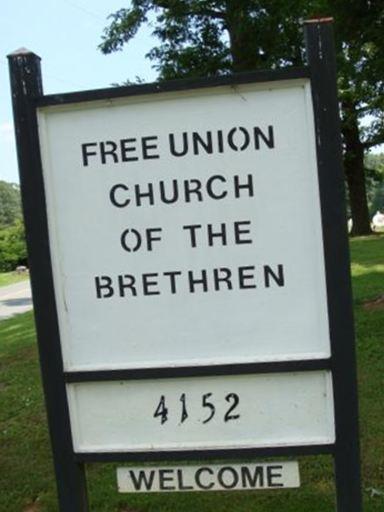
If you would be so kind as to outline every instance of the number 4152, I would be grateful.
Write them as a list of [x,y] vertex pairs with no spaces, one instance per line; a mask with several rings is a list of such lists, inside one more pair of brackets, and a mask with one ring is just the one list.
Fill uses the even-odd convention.
[[[203,424],[209,423],[215,416],[217,411],[214,401],[213,393],[206,393],[202,395],[201,407],[204,414],[201,420]],[[225,397],[226,402],[228,402],[228,406],[223,415],[223,421],[226,422],[240,419],[240,415],[236,410],[240,402],[239,396],[235,393],[228,393]],[[161,395],[159,402],[153,415],[154,418],[159,418],[162,425],[168,421],[169,411],[166,403],[166,399],[165,395]],[[180,423],[184,423],[189,417],[186,394],[184,393],[180,396],[179,400],[181,404],[180,415]]]

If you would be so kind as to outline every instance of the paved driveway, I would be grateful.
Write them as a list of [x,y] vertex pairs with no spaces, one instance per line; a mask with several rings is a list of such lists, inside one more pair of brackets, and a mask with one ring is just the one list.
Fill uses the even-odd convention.
[[0,320],[31,310],[33,308],[30,284],[28,280],[16,284],[3,287],[0,287]]

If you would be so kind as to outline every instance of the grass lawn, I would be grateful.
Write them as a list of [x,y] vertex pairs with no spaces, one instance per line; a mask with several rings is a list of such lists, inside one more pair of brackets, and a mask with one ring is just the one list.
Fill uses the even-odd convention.
[[[0,512],[52,512],[57,511],[53,471],[40,381],[32,312],[0,322]],[[383,302],[373,300],[384,294],[384,236],[372,236],[351,241],[352,265],[358,354],[363,482],[365,512],[384,512],[384,505],[384,307]],[[331,457],[324,456],[300,458],[302,487],[297,490],[238,492],[186,493],[176,494],[118,495],[116,488],[115,464],[94,464],[87,467],[92,512],[200,512],[216,511],[247,512],[251,511],[268,512],[330,512],[335,510]]]
[[29,274],[27,273],[18,274],[15,272],[4,272],[0,273],[0,287],[9,285],[24,281],[29,278]]

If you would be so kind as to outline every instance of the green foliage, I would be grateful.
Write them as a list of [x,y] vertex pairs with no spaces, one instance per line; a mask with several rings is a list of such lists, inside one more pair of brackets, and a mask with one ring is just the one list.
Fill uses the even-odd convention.
[[379,154],[368,154],[365,159],[368,203],[371,215],[375,214],[379,210],[384,212],[384,153]]
[[159,79],[167,79],[208,76],[263,67],[273,67],[287,63],[298,64],[302,61],[302,35],[297,22],[302,15],[306,3],[302,0],[277,0],[270,2],[255,0],[223,0],[219,1],[199,0],[132,0],[130,8],[122,9],[111,15],[111,22],[104,32],[103,41],[99,48],[106,54],[119,50],[134,37],[142,24],[152,23],[154,35],[159,42],[147,55],[159,73]]
[[[374,236],[352,239],[350,243],[352,280],[353,292],[354,300],[356,305],[360,305],[364,302],[382,296],[384,287],[384,261],[383,257],[384,251],[384,235],[376,235]],[[383,309],[381,309],[382,320],[384,325],[384,320]],[[376,310],[380,313],[380,309]]]
[[27,261],[27,255],[24,228],[22,218],[21,205],[20,188],[17,184],[0,181],[0,272],[4,272],[14,270],[17,265],[26,265]]
[[[350,205],[356,234],[369,233],[369,218],[364,180],[364,153],[372,147],[384,142],[384,40],[384,0],[256,0],[132,0],[129,8],[123,8],[111,15],[111,22],[105,30],[100,48],[102,52],[109,53],[120,50],[132,39],[143,24],[150,25],[158,42],[147,54],[159,74],[159,80],[187,77],[209,76],[255,69],[302,64],[304,56],[301,20],[322,16],[333,16],[335,21],[336,45],[339,76],[339,87],[342,110],[342,130],[345,154],[344,162],[351,200]],[[370,119],[369,124],[361,122]]]
[[[335,17],[335,31],[338,50],[339,90],[343,102],[354,104],[357,108],[356,112],[359,118],[368,114],[375,117],[367,128],[362,128],[363,135],[371,145],[384,142],[384,130],[383,119],[375,116],[382,116],[384,108],[384,84],[382,78],[384,71],[384,58],[383,54],[384,44],[382,36],[384,25],[384,3],[380,0],[374,2],[361,0],[328,0],[328,9]],[[376,141],[374,136],[375,132],[380,136]]]
[[13,225],[0,230],[0,272],[6,272],[15,269],[17,265],[27,265],[27,252],[26,248],[24,226],[21,220],[19,220]]
[[[261,0],[132,0],[130,8],[123,8],[110,15],[111,22],[104,32],[100,49],[105,54],[120,50],[132,39],[143,24],[149,24],[153,29],[153,34],[159,43],[151,49],[147,56],[152,61],[159,72],[159,79],[168,79],[189,76],[198,77],[234,71],[280,66],[288,64],[298,65],[302,64],[304,54],[301,20],[317,16],[333,16],[335,20],[340,78],[339,85],[343,100],[359,104],[359,115],[383,113],[383,83],[379,78],[384,72],[383,37],[383,1],[351,0],[277,0],[271,1]],[[382,120],[375,120],[365,132],[372,144],[374,135],[379,135],[383,128]]]
[[21,219],[22,216],[21,211],[21,207],[20,190],[19,185],[12,183],[5,182],[0,180],[0,229],[4,227],[13,225],[16,221]]

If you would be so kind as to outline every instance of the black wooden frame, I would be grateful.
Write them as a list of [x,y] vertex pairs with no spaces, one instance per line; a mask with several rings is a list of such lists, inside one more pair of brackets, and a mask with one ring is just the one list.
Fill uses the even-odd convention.
[[[305,31],[308,63],[307,67],[255,72],[216,78],[178,81],[87,91],[56,95],[43,95],[39,57],[28,51],[20,50],[9,56],[11,84],[23,205],[25,219],[41,368],[61,512],[84,512],[88,511],[84,463],[108,461],[153,461],[261,457],[289,455],[330,454],[334,455],[338,512],[362,512],[360,480],[357,391],[348,244],[346,223],[340,130],[336,83],[335,54],[333,44],[333,28],[330,20],[315,20],[305,24]],[[329,323],[332,356],[328,359],[195,367],[79,372],[64,372],[52,272],[47,215],[37,123],[37,109],[43,106],[69,104],[138,95],[252,83],[310,78],[315,122],[319,183],[326,277]],[[74,453],[72,442],[65,383],[92,381],[189,377],[259,373],[310,371],[322,369],[332,371],[334,392],[336,432],[336,443],[328,445],[235,449],[152,452]]]

